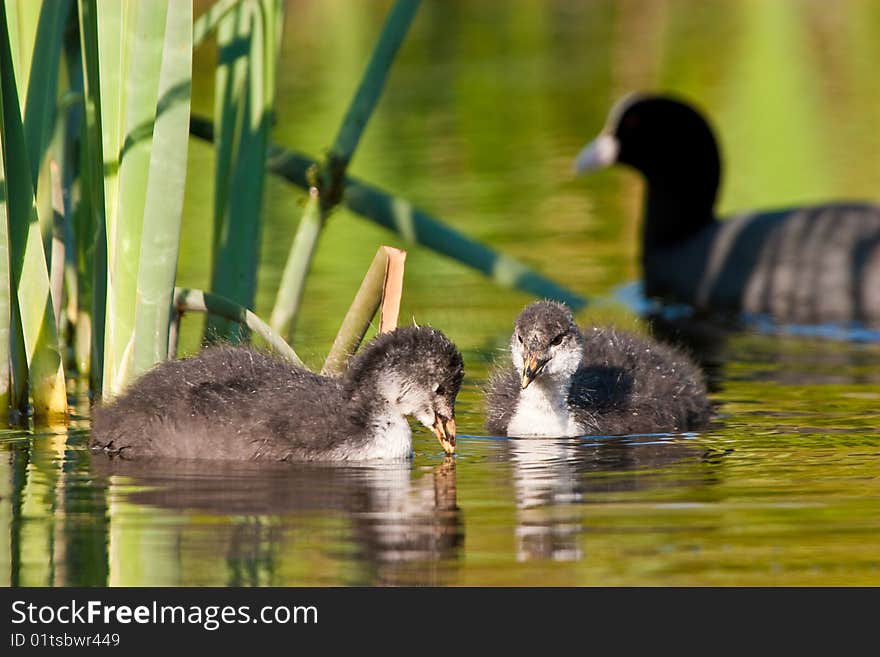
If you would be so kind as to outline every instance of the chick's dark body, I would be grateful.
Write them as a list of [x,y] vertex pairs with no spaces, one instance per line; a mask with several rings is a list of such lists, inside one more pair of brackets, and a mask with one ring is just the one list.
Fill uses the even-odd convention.
[[332,413],[332,409],[347,408],[346,391],[341,381],[293,367],[275,357],[248,347],[221,346],[204,349],[198,357],[166,362],[147,372],[125,396],[96,412],[93,427],[93,445],[131,459],[149,455],[182,458],[235,459],[252,460],[303,460],[331,451],[344,440],[364,433],[366,425],[354,408],[342,413]]
[[411,432],[406,416],[415,416],[428,427],[434,425],[443,446],[454,448],[454,404],[464,374],[461,355],[449,338],[429,327],[404,327],[378,336],[353,357],[343,378],[322,376],[294,366],[274,356],[249,347],[228,345],[211,347],[190,358],[160,363],[132,384],[120,397],[95,408],[90,446],[126,458],[150,456],[184,458],[284,461],[394,459],[411,456]]
[[[557,398],[576,423],[581,434],[614,435],[690,430],[705,425],[711,414],[703,373],[682,350],[643,336],[609,327],[589,327],[582,331],[575,326],[569,310],[560,304],[544,301],[529,305],[519,316],[515,331],[524,334],[531,327],[547,327],[538,334],[557,335],[568,322],[567,331],[576,337],[567,348],[573,350],[582,349],[579,363],[568,378],[538,375],[528,387],[543,386],[547,399]],[[492,374],[487,393],[487,431],[497,435],[509,435],[515,413],[528,411],[534,419],[533,434],[541,435],[541,408],[524,409],[522,405],[535,404],[524,391],[522,372],[514,365],[504,364]],[[516,345],[516,335],[511,341],[512,347]]]

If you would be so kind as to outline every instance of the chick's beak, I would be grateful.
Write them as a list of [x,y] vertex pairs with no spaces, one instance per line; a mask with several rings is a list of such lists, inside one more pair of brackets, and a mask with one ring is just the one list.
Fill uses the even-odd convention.
[[455,450],[456,426],[454,417],[447,418],[435,412],[435,418],[433,426],[433,430],[445,452],[448,454],[453,454]]
[[525,363],[522,374],[521,385],[522,389],[527,388],[532,382],[547,362],[547,360],[543,360],[534,355],[527,354],[525,360],[524,358]]

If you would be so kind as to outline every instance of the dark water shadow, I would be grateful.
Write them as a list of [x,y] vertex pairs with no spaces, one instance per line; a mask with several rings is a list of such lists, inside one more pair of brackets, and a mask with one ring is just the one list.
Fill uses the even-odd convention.
[[[690,354],[704,371],[710,392],[718,392],[733,378],[741,378],[744,364],[754,380],[772,380],[780,384],[794,386],[817,385],[880,385],[880,332],[858,325],[780,325],[762,316],[696,315],[689,318],[657,314],[647,317],[652,335],[662,341],[682,348]],[[738,369],[736,375],[728,371],[731,363],[736,363]]]
[[667,304],[645,297],[641,282],[620,285],[614,292],[613,298],[644,318],[653,337],[686,350],[704,371],[710,392],[718,392],[727,378],[726,370],[731,361],[739,364],[759,359],[774,364],[774,371],[780,382],[793,385],[806,385],[851,383],[855,384],[880,382],[880,374],[874,377],[859,370],[868,367],[880,373],[874,365],[880,362],[880,326],[859,322],[837,323],[781,323],[768,316],[727,311],[704,311],[682,304]]
[[[92,469],[94,476],[108,480],[129,503],[177,512],[195,512],[221,518],[211,538],[214,548],[226,555],[227,572],[218,575],[217,585],[289,585],[293,582],[274,580],[280,554],[296,549],[295,539],[304,539],[314,528],[315,520],[342,520],[343,534],[324,549],[329,557],[354,563],[345,585],[441,585],[455,574],[464,544],[464,521],[457,500],[455,459],[447,459],[423,475],[414,477],[410,462],[348,466],[339,465],[226,463],[166,460],[122,461],[94,455]],[[117,486],[124,480],[125,492]]]

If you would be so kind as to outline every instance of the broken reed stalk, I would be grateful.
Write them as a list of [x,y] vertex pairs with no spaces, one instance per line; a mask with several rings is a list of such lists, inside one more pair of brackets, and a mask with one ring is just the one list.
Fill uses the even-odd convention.
[[202,312],[212,314],[245,326],[258,335],[276,352],[298,367],[308,369],[289,344],[253,312],[224,297],[196,289],[174,288],[173,315],[169,338],[169,358],[174,358],[176,354],[180,319],[185,312]]
[[406,251],[386,246],[381,247],[386,253],[388,260],[382,292],[382,300],[380,305],[379,328],[380,333],[390,332],[397,327],[403,290],[403,285]]
[[406,251],[387,246],[380,246],[345,316],[321,371],[324,375],[341,375],[345,370],[351,356],[358,348],[378,309],[380,314],[379,332],[386,332],[392,330],[397,326],[402,290]]
[[[426,247],[480,272],[497,284],[539,297],[545,297],[566,303],[576,311],[588,306],[589,300],[516,260],[466,236],[403,198],[395,196],[357,178],[347,177],[344,184],[345,193],[342,202],[351,212],[395,233],[408,243]],[[311,158],[275,144],[271,149],[267,165],[270,172],[300,187],[308,187],[309,173],[316,164]],[[208,140],[212,138],[206,119],[193,117],[191,124],[191,135]]]

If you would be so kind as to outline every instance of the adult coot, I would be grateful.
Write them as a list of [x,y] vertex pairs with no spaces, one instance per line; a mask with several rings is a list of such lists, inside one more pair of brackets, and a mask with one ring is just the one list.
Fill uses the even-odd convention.
[[647,185],[642,234],[642,265],[647,295],[683,301],[701,309],[743,311],[768,315],[785,322],[814,323],[858,321],[870,326],[880,325],[880,206],[860,203],[835,203],[737,215],[719,222],[714,209],[721,175],[721,162],[716,140],[705,118],[690,104],[668,96],[634,94],[624,98],[614,107],[601,134],[578,154],[575,167],[579,173],[623,162],[643,174]]

